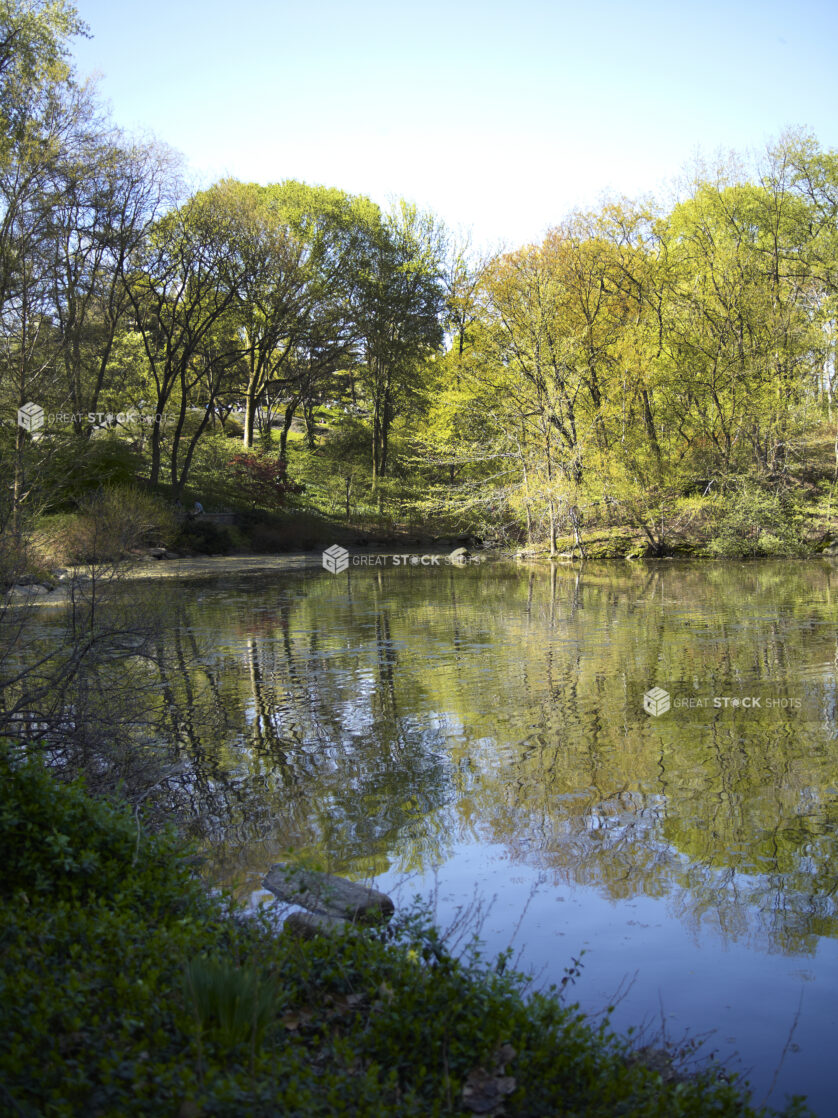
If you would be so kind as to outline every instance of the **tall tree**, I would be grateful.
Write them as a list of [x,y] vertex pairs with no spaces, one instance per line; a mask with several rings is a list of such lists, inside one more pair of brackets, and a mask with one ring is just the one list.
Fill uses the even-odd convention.
[[432,215],[424,213],[402,201],[385,219],[372,242],[358,305],[358,326],[363,339],[364,367],[364,385],[371,406],[372,432],[371,451],[373,487],[387,474],[390,432],[394,418],[410,396],[421,364],[442,345],[443,331],[444,292],[441,280],[443,248],[438,227]]
[[[202,375],[201,364],[206,356],[206,348],[222,319],[234,309],[251,263],[241,251],[243,225],[248,222],[238,193],[225,182],[200,193],[167,214],[156,223],[140,249],[129,258],[126,286],[134,317],[143,342],[153,385],[155,414],[163,418],[177,388],[180,392],[173,436],[171,483],[178,488],[177,447],[184,425],[191,387]],[[159,482],[162,457],[163,419],[152,426],[150,480],[153,485]],[[235,355],[228,352],[224,360],[232,363]]]

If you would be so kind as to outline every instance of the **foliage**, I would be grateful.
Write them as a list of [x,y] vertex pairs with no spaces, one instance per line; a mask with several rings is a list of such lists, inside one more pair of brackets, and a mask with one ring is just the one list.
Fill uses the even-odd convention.
[[[696,175],[674,204],[621,199],[566,216],[538,242],[484,257],[449,235],[439,218],[401,200],[385,213],[367,197],[291,179],[265,185],[225,179],[189,195],[172,152],[126,139],[107,118],[92,89],[74,80],[68,44],[86,30],[74,7],[63,0],[0,3],[0,471],[11,479],[0,495],[0,526],[19,534],[43,511],[64,511],[98,486],[143,481],[182,501],[189,490],[273,509],[295,492],[287,477],[270,474],[270,446],[278,429],[280,461],[291,459],[303,420],[306,457],[292,476],[313,479],[309,502],[342,522],[460,524],[492,537],[546,545],[555,555],[558,535],[572,532],[576,551],[585,554],[582,509],[607,502],[644,534],[649,553],[665,555],[677,537],[665,518],[677,496],[748,488],[798,490],[803,486],[803,447],[826,424],[834,446],[838,157],[805,132],[783,134],[752,167],[732,162]],[[12,422],[18,407],[34,403],[52,417],[40,433]],[[790,538],[765,530],[750,554],[792,554]],[[235,477],[227,477],[221,429],[244,444]]]
[[56,441],[50,448],[50,454],[41,476],[42,506],[44,513],[57,512],[75,508],[92,492],[105,487],[131,487],[142,470],[142,458],[128,443],[112,434],[100,438],[91,439],[71,438]]
[[33,547],[46,563],[75,565],[116,561],[134,549],[146,546],[167,546],[175,539],[178,528],[171,505],[136,487],[126,488],[110,485],[91,492],[79,499],[77,512],[42,517],[37,523],[33,535]]
[[753,558],[769,556],[795,557],[803,553],[803,546],[796,517],[788,499],[752,486],[740,488],[731,499],[724,504],[722,514],[707,548],[707,554],[717,558]]
[[266,1029],[276,1015],[279,1003],[277,983],[259,968],[248,964],[237,965],[225,959],[200,957],[188,961],[185,968],[184,986],[187,1003],[193,1007],[200,1034],[221,1048],[229,1048],[244,1043],[260,1047]]
[[224,555],[233,550],[234,540],[229,530],[223,526],[198,518],[185,521],[180,527],[174,541],[175,547],[182,550],[192,551],[202,555]]
[[463,1088],[474,1081],[503,1079],[508,1115],[580,1112],[590,1115],[753,1116],[734,1086],[705,1077],[671,1079],[635,1060],[604,1024],[594,1029],[554,990],[524,999],[525,979],[502,966],[488,967],[475,945],[461,958],[452,957],[425,916],[417,912],[398,922],[392,939],[353,935],[302,942],[274,934],[262,919],[238,920],[190,874],[188,854],[169,833],[151,835],[124,808],[88,797],[80,785],[57,785],[44,768],[9,751],[0,755],[0,823],[5,871],[0,889],[0,986],[4,1023],[0,1052],[3,1106],[23,1115],[120,1114],[270,1115],[274,1113],[391,1115],[462,1114]]
[[236,480],[235,485],[240,495],[247,498],[254,504],[270,509],[280,507],[289,496],[302,492],[302,487],[287,478],[287,462],[281,457],[274,459],[253,454],[239,453],[231,460]]

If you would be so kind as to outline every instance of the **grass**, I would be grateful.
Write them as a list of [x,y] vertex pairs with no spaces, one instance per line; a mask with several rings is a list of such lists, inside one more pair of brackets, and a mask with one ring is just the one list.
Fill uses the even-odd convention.
[[[478,945],[454,958],[427,917],[418,910],[401,919],[391,935],[357,934],[302,942],[272,931],[267,921],[239,918],[226,899],[209,895],[191,871],[189,853],[172,833],[151,835],[120,805],[93,799],[78,785],[58,785],[43,767],[4,749],[0,754],[0,835],[5,861],[0,896],[0,1007],[4,1024],[0,1040],[0,1110],[18,1116],[172,1115],[182,1118],[295,1115],[452,1115],[478,1112],[514,1116],[724,1116],[750,1118],[756,1114],[736,1087],[710,1074],[682,1078],[633,1055],[626,1040],[588,1022],[557,988],[532,995],[523,976],[481,956]],[[786,1113],[806,1113],[797,1102]]]

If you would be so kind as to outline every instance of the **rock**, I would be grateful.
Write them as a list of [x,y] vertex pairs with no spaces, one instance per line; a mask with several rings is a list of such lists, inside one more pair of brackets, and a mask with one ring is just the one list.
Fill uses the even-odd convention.
[[22,583],[18,582],[17,588],[25,592],[26,596],[37,596],[43,594],[49,593],[51,588],[42,585],[34,582],[28,583]]
[[515,1077],[494,1075],[479,1067],[469,1073],[462,1089],[462,1106],[474,1114],[498,1115],[503,1113],[503,1099],[513,1093],[517,1087]]
[[319,935],[330,935],[341,934],[353,926],[350,921],[340,917],[317,913],[310,913],[296,912],[289,915],[284,921],[283,928],[289,934],[301,939],[312,939]]
[[282,900],[296,904],[318,914],[346,919],[356,923],[374,923],[389,920],[394,911],[393,901],[387,896],[375,890],[326,873],[280,863],[271,866],[263,882],[264,886]]
[[159,560],[166,558],[166,548],[155,547],[153,548],[149,548],[147,553],[149,557]]

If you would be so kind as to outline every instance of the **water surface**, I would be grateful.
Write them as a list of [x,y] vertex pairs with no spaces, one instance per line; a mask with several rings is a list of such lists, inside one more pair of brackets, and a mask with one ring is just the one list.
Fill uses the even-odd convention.
[[[340,575],[312,569],[165,587],[172,604],[170,636],[184,665],[172,688],[189,687],[194,716],[180,731],[212,842],[211,874],[255,902],[265,867],[289,856],[315,856],[338,873],[367,878],[402,898],[435,890],[438,919],[445,926],[466,901],[495,899],[481,930],[492,953],[514,940],[524,966],[555,982],[584,948],[583,968],[572,994],[586,1009],[601,1010],[623,991],[613,1019],[619,1029],[645,1021],[675,1036],[716,1030],[708,1046],[727,1059],[737,1052],[760,1101],[774,1085],[769,1102],[780,1105],[786,1092],[806,1093],[824,1116],[831,1111],[838,982],[838,780],[836,659],[838,655],[838,573],[829,561],[800,563],[607,565],[531,570],[504,564],[433,568],[351,567]],[[800,709],[674,709],[656,718],[643,710],[643,692],[656,685],[695,696],[779,694],[801,700]]]

